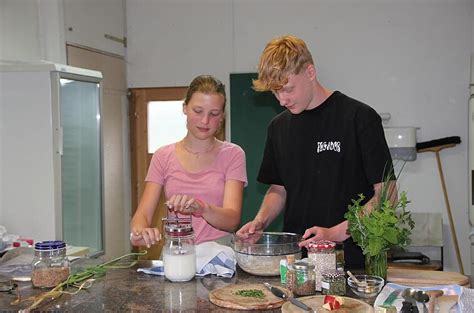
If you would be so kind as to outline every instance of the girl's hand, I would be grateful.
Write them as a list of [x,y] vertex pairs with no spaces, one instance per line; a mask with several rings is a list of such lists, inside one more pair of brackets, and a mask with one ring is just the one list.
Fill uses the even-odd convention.
[[190,215],[191,214],[197,217],[201,217],[205,211],[209,209],[209,205],[201,200],[185,195],[173,195],[166,203],[169,209],[177,213],[186,214]]
[[143,228],[141,229],[133,228],[130,234],[130,241],[133,246],[145,246],[149,248],[154,244],[161,240],[161,235],[158,229],[156,228]]

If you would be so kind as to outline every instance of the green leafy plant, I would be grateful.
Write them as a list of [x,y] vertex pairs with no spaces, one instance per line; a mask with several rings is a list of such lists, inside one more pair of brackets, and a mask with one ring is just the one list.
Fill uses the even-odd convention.
[[362,193],[357,200],[352,200],[353,204],[349,207],[349,211],[344,215],[349,223],[349,232],[354,240],[362,249],[364,255],[374,256],[388,250],[393,247],[406,247],[410,242],[410,235],[414,225],[410,212],[405,209],[409,202],[406,197],[406,193],[402,192],[399,200],[395,206],[388,199],[382,202],[379,208],[375,207],[370,213],[365,213],[365,206],[360,204],[365,198]]
[[414,226],[414,222],[411,217],[411,213],[405,209],[409,202],[405,192],[401,192],[399,199],[395,204],[390,201],[390,194],[393,189],[391,187],[395,182],[391,182],[392,175],[388,175],[384,180],[380,195],[371,211],[367,212],[365,205],[361,204],[365,198],[363,194],[359,194],[359,198],[353,201],[344,217],[349,221],[348,230],[355,243],[361,247],[364,255],[369,256],[376,256],[381,254],[393,247],[406,247],[411,241],[409,237]]

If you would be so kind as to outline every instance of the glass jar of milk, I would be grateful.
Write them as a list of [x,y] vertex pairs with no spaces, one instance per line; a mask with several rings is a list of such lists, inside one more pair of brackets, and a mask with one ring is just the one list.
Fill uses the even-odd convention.
[[163,249],[163,261],[165,278],[173,282],[182,282],[191,280],[195,276],[196,270],[196,254],[194,242],[194,234],[191,222],[191,219],[178,218],[176,219],[164,219],[165,241]]

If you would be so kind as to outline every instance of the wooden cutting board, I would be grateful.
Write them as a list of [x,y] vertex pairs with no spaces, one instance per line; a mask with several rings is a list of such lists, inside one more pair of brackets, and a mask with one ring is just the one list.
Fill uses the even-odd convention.
[[389,282],[411,286],[423,286],[444,285],[448,285],[455,284],[466,287],[470,287],[470,285],[468,277],[459,273],[442,271],[421,270],[399,269],[392,269],[388,268],[387,281]]
[[[297,299],[300,300],[304,303],[311,307],[313,310],[317,310],[318,313],[324,312],[345,313],[370,313],[374,312],[374,308],[370,305],[360,300],[348,297],[344,297],[344,304],[340,309],[331,311],[327,310],[322,307],[324,303],[324,295],[314,295],[316,296],[301,297]],[[283,304],[281,309],[283,313],[294,313],[307,312],[300,308],[289,302]]]
[[[218,306],[232,309],[247,310],[267,310],[281,307],[285,300],[282,299],[275,296],[262,284],[258,284],[232,284],[225,287],[212,290],[209,294],[209,298],[210,302]],[[251,297],[247,297],[236,295],[239,290],[248,290],[253,289],[261,290],[265,298],[261,299]],[[289,295],[292,293],[289,290],[282,287],[278,287]]]

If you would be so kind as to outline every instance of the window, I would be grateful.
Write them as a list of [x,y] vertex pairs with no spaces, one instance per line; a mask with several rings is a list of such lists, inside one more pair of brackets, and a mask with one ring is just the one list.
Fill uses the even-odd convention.
[[183,100],[179,101],[151,101],[148,103],[147,114],[148,119],[147,123],[148,127],[148,153],[154,153],[159,147],[179,141],[185,136],[187,131],[186,126],[186,119],[182,110]]

